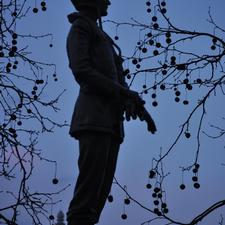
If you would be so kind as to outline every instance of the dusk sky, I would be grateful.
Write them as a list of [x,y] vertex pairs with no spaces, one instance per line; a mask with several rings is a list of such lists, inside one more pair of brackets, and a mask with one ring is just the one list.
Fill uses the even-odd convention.
[[[152,191],[145,187],[148,182],[148,172],[152,166],[152,158],[159,156],[161,147],[164,153],[173,142],[180,129],[180,125],[185,121],[190,111],[201,97],[204,91],[200,93],[195,90],[192,95],[188,96],[190,104],[185,106],[175,103],[172,92],[168,91],[159,94],[158,107],[152,107],[151,94],[144,96],[146,106],[155,120],[158,130],[155,136],[147,132],[146,125],[138,120],[125,123],[125,132],[126,136],[124,142],[121,146],[117,166],[116,177],[122,186],[126,185],[130,195],[150,209],[154,208],[152,196]],[[169,216],[175,220],[187,223],[204,210],[217,201],[225,199],[225,166],[221,165],[225,162],[225,143],[224,138],[213,140],[201,133],[201,148],[199,160],[200,165],[199,178],[201,188],[197,190],[193,188],[192,171],[185,173],[183,178],[187,189],[181,191],[179,187],[182,182],[182,175],[180,167],[189,165],[194,162],[196,149],[196,125],[201,114],[197,113],[191,123],[191,130],[193,137],[189,139],[181,138],[177,145],[163,163],[165,173],[170,173],[163,184],[166,192],[166,199],[169,209]],[[38,34],[53,33],[53,48],[47,47],[51,42],[51,38],[46,38],[40,41],[34,41],[31,47],[34,58],[51,63],[55,63],[57,67],[58,82],[54,83],[46,95],[53,96],[65,89],[67,90],[63,95],[59,104],[61,111],[53,115],[56,120],[70,122],[74,105],[79,89],[69,68],[66,52],[66,39],[70,26],[66,16],[74,10],[70,1],[53,1],[47,0],[47,12],[41,12],[36,15],[32,13],[21,25],[21,33]],[[57,177],[60,182],[56,185],[51,184],[54,176],[54,165],[38,162],[32,180],[31,187],[37,190],[54,192],[70,184],[69,188],[56,197],[56,200],[63,200],[52,208],[54,216],[61,210],[66,213],[70,201],[72,197],[74,186],[78,172],[77,164],[78,152],[78,142],[73,140],[68,134],[69,128],[56,128],[54,133],[40,135],[39,147],[43,149],[43,156],[57,161]],[[215,29],[207,22],[208,16],[208,10],[211,5],[211,14],[219,26],[225,28],[224,12],[225,0],[174,0],[167,2],[167,13],[173,24],[180,28],[213,33]],[[115,200],[111,203],[107,202],[98,225],[138,225],[155,217],[137,205],[133,202],[126,207],[127,220],[122,220],[124,193],[117,185],[113,185],[111,192]],[[146,0],[112,0],[112,4],[109,8],[109,15],[102,20],[110,20],[128,22],[133,17],[142,23],[148,24],[151,17],[146,11]],[[225,127],[222,118],[225,114],[224,97],[218,90],[217,96],[211,96],[207,105],[207,116],[202,129],[215,134],[214,130],[209,128],[211,123]],[[136,43],[144,33],[139,33],[138,29],[125,26],[120,26],[117,31],[118,39],[117,43],[121,48],[124,55],[128,56],[132,55]],[[225,206],[215,211],[199,224],[204,225],[219,224],[220,215],[225,216]],[[116,27],[107,21],[103,26],[104,30],[112,37],[116,36]],[[141,90],[140,88],[145,79],[142,75],[131,88],[137,91]],[[194,44],[193,48],[203,49],[207,46],[205,41]],[[21,225],[30,225],[28,218],[21,218]],[[161,220],[150,223],[154,225],[167,224]],[[225,36],[218,33],[224,40]],[[37,0],[37,5],[41,2]]]

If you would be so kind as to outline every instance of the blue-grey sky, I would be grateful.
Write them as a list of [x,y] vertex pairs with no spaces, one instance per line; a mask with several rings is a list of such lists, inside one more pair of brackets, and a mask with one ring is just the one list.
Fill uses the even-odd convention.
[[[126,185],[130,194],[142,203],[152,209],[154,208],[151,192],[144,187],[148,181],[148,172],[151,167],[153,157],[158,157],[160,148],[166,150],[170,145],[179,131],[179,125],[183,122],[201,94],[196,91],[189,97],[194,102],[185,108],[182,104],[175,104],[172,94],[168,91],[159,95],[159,106],[155,108],[151,106],[150,96],[146,96],[146,104],[157,124],[158,130],[157,135],[152,135],[147,132],[145,124],[139,121],[133,121],[125,124],[126,137],[120,151],[117,167],[116,176],[122,185]],[[184,138],[178,143],[174,150],[166,159],[164,163],[165,172],[171,173],[165,180],[164,187],[169,208],[169,214],[173,219],[188,222],[209,206],[219,200],[225,198],[225,167],[220,164],[225,162],[224,140],[214,140],[202,135],[200,159],[201,168],[199,175],[201,189],[195,190],[192,186],[192,171],[184,175],[184,181],[187,187],[185,191],[178,189],[182,181],[180,166],[188,166],[194,161],[196,146],[196,141],[193,137],[189,140]],[[48,38],[32,46],[34,56],[43,61],[54,62],[57,66],[58,81],[47,95],[54,95],[58,91],[66,89],[66,93],[62,97],[60,103],[61,111],[53,117],[62,121],[67,120],[69,123],[79,88],[75,81],[69,68],[66,52],[66,39],[70,26],[66,15],[74,11],[72,4],[68,1],[47,1],[47,12],[33,15],[20,26],[24,33],[53,33],[53,48],[47,48],[50,42]],[[78,143],[68,136],[68,128],[56,129],[54,134],[45,134],[40,137],[39,147],[43,149],[43,155],[58,162],[57,176],[59,180],[59,185],[53,185],[51,181],[54,175],[54,166],[47,166],[41,162],[37,164],[32,183],[32,188],[51,191],[56,191],[70,183],[72,186],[55,198],[63,201],[53,207],[53,213],[57,214],[58,210],[66,211],[72,196],[74,184],[78,173],[77,163],[78,153]],[[209,5],[213,16],[218,25],[225,27],[224,16],[225,2],[221,0],[175,0],[167,1],[168,14],[172,22],[179,27],[192,30],[198,30],[213,33],[213,27],[207,23]],[[106,225],[123,224],[136,225],[155,217],[133,203],[126,207],[127,221],[120,218],[123,211],[123,200],[126,195],[114,184],[111,191],[115,199],[113,203],[107,203],[102,214],[99,225]],[[148,23],[150,18],[146,11],[145,1],[131,0],[112,0],[112,4],[109,9],[109,13],[106,19],[125,22],[132,17],[143,23]],[[207,118],[204,128],[208,131],[210,122],[220,125],[222,121],[221,117],[224,116],[224,108],[221,103],[223,97],[219,92],[217,97],[212,97],[207,105]],[[132,54],[133,48],[139,37],[139,32],[135,28],[119,27],[118,34],[120,38],[117,43],[122,49],[124,55]],[[199,224],[203,225],[218,224],[220,214],[224,214],[225,208],[220,208]],[[111,23],[104,23],[104,29],[114,38],[116,28]],[[191,129],[194,135],[196,131],[196,122],[201,114],[196,114],[192,123]],[[144,77],[139,79],[133,87],[137,91],[143,81]],[[205,47],[204,43],[193,46],[200,49]],[[24,225],[30,224],[26,218],[22,218]],[[164,224],[158,221],[151,224]]]

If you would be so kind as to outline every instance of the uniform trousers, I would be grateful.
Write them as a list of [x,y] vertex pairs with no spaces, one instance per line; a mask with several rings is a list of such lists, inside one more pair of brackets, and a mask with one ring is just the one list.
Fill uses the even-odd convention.
[[109,133],[103,132],[89,131],[85,131],[80,133],[78,137],[79,143],[79,155],[78,162],[79,174],[76,183],[73,197],[70,203],[69,208],[67,215],[68,225],[92,225],[98,223],[100,215],[103,209],[111,188],[116,167],[116,165],[119,149],[120,143],[120,139]]

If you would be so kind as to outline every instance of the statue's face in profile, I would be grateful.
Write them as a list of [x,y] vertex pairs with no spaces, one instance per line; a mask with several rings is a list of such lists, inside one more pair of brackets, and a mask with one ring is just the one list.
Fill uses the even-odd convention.
[[111,3],[109,0],[100,0],[100,4],[99,8],[101,16],[107,16],[108,12],[107,13],[108,7]]

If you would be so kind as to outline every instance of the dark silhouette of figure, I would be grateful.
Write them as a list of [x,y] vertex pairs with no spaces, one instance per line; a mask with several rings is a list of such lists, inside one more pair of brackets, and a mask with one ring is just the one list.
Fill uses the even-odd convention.
[[146,121],[148,125],[148,130],[154,133],[156,129],[154,122],[149,114],[143,106],[143,101],[135,91],[129,90],[124,78],[122,65],[121,50],[105,32],[101,28],[101,17],[107,15],[107,9],[110,4],[109,0],[71,0],[78,12],[72,13],[67,17],[72,25],[67,40],[67,50],[69,61],[69,65],[77,82],[80,86],[79,96],[76,101],[74,112],[72,118],[70,130],[70,135],[79,140],[79,157],[78,161],[79,173],[75,187],[73,199],[71,200],[67,214],[68,225],[91,225],[98,223],[100,215],[110,191],[116,166],[117,158],[120,145],[123,141],[124,136],[123,123],[123,115],[125,111],[126,120],[139,118]]

